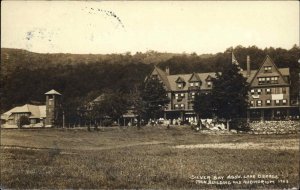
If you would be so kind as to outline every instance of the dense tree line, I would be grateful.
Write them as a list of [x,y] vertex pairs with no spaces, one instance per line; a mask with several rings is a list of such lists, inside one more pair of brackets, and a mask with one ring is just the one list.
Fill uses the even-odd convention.
[[[1,48],[1,75],[0,77],[1,113],[13,107],[27,103],[45,103],[44,93],[51,89],[55,89],[63,94],[63,102],[67,119],[71,121],[75,120],[77,116],[77,107],[86,101],[96,97],[107,90],[120,93],[128,94],[144,81],[145,77],[152,71],[154,63],[162,68],[169,66],[172,74],[196,72],[214,72],[220,70],[221,66],[231,63],[231,49],[229,48],[221,53],[200,55],[194,54],[182,54],[160,53],[154,51],[150,51],[145,53],[135,53],[100,55],[48,54],[42,54],[29,52],[24,50],[10,49],[5,49]],[[299,88],[297,84],[298,79],[299,67],[298,60],[300,56],[300,49],[297,45],[288,50],[279,48],[267,48],[263,50],[254,46],[248,47],[236,46],[234,50],[235,55],[241,66],[245,69],[247,55],[251,55],[251,69],[257,69],[267,54],[269,54],[279,68],[284,67],[290,67],[292,83],[292,97],[296,96]]]

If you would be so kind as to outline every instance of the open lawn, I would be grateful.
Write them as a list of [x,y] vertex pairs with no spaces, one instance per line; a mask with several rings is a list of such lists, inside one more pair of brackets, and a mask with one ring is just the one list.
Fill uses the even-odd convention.
[[[99,131],[93,131],[70,129],[45,129],[1,130],[1,187],[8,188],[86,188],[90,189],[109,188],[153,188],[157,189],[174,188],[198,189],[209,188],[288,188],[299,187],[299,134],[277,135],[261,135],[239,134],[210,135],[193,132],[190,128],[180,127],[168,129],[160,127],[146,127],[140,130],[133,128],[106,128]],[[204,184],[206,183],[219,183],[217,184]]]

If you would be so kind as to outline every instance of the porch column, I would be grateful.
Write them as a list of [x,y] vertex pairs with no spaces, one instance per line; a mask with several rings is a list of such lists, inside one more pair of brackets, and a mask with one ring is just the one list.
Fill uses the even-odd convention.
[[271,112],[271,120],[274,120],[274,109],[272,109]]
[[287,118],[288,120],[290,115],[290,110],[291,109],[287,108],[287,116],[286,114]]
[[264,122],[264,111],[265,110],[261,109],[261,121]]
[[247,121],[249,124],[250,120],[250,110],[247,110]]
[[181,111],[180,114],[181,119],[183,122],[183,111]]
[[164,110],[164,120],[166,120],[166,112]]

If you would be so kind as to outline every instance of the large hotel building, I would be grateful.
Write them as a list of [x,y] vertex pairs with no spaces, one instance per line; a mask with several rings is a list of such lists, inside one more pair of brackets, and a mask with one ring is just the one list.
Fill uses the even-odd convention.
[[[258,70],[250,70],[250,57],[247,55],[247,69],[240,71],[250,85],[249,100],[249,107],[247,115],[248,119],[255,120],[265,120],[288,119],[292,115],[299,111],[296,105],[291,105],[290,94],[290,77],[289,68],[278,68],[269,56],[265,58]],[[169,104],[165,107],[164,114],[164,118],[169,119],[179,118],[182,120],[187,120],[191,121],[196,119],[196,115],[193,109],[193,102],[196,92],[209,92],[213,86],[212,79],[216,76],[215,72],[207,73],[195,73],[170,75],[169,68],[164,71],[157,67],[155,67],[151,74],[152,77],[157,77],[162,83],[168,94],[170,100]]]

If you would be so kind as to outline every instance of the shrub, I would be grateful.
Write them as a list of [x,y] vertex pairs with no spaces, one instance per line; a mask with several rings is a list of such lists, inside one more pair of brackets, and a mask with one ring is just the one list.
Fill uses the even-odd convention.
[[17,124],[20,129],[23,125],[29,125],[30,123],[28,116],[26,116],[22,115],[19,119],[17,123]]

